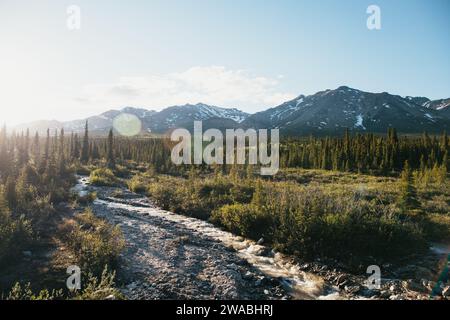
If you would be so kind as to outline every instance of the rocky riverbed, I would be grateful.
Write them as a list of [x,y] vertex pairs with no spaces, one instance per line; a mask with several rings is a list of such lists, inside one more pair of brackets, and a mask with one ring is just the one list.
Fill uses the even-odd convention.
[[120,290],[129,299],[392,299],[428,299],[433,289],[435,298],[441,298],[449,295],[448,282],[436,283],[440,271],[444,270],[448,247],[436,246],[427,256],[421,258],[420,264],[394,268],[388,265],[382,267],[388,271],[383,274],[381,289],[371,290],[365,284],[368,275],[356,276],[343,271],[334,264],[331,268],[324,262],[300,263],[264,246],[263,239],[258,243],[228,233],[204,221],[179,215],[159,209],[146,197],[132,193],[124,188],[97,187],[89,186],[87,178],[82,178],[74,190],[82,194],[92,191],[97,192],[98,198],[91,206],[95,214],[106,219],[112,224],[120,226],[127,242],[118,271]]

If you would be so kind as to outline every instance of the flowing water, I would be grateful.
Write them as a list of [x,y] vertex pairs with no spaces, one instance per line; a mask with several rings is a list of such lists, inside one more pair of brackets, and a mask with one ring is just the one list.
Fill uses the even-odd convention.
[[[150,222],[154,219],[163,219],[167,221],[173,222],[175,226],[190,230],[195,234],[199,234],[211,240],[211,247],[214,241],[219,241],[226,247],[234,249],[239,257],[246,260],[250,265],[258,270],[267,277],[277,279],[292,299],[337,299],[344,298],[339,292],[338,288],[325,283],[323,279],[316,275],[302,271],[299,266],[288,257],[280,253],[274,251],[264,246],[222,230],[205,221],[194,218],[188,217],[159,209],[150,202],[148,198],[135,195],[130,199],[118,199],[111,196],[106,197],[102,197],[94,202],[94,206],[101,206],[108,209],[105,211],[112,212],[118,210],[140,215]],[[79,179],[79,183],[73,190],[85,196],[89,188],[89,179],[84,177]],[[94,190],[102,192],[108,188],[100,188],[96,187]],[[128,192],[126,189],[121,192]],[[125,224],[121,220],[121,225]]]

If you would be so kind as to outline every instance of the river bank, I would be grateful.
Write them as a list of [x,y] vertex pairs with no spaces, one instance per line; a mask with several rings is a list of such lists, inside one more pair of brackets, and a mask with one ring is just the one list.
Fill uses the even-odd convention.
[[[95,191],[99,197],[92,205],[94,213],[121,227],[127,242],[127,246],[122,258],[123,263],[118,274],[123,294],[130,299],[392,299],[429,299],[446,257],[444,248],[436,247],[425,256],[416,258],[421,263],[405,265],[402,269],[387,265],[382,266],[382,284],[380,289],[369,289],[366,285],[367,275],[356,275],[345,272],[331,261],[317,261],[310,263],[302,263],[272,250],[265,246],[224,231],[205,221],[176,214],[157,208],[150,199],[131,192],[124,188],[97,187],[89,186],[87,178],[81,178],[75,190],[80,193]],[[440,294],[448,291],[445,286]]]

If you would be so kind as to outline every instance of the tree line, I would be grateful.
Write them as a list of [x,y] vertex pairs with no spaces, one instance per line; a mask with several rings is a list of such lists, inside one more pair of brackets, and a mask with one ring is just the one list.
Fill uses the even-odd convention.
[[385,136],[370,134],[363,134],[351,135],[347,129],[343,137],[334,137],[301,139],[289,139],[282,144],[280,164],[288,168],[297,167],[309,169],[319,169],[341,171],[352,171],[360,173],[384,174],[397,173],[402,171],[407,160],[410,169],[419,170],[432,169],[436,167],[443,167],[446,171],[449,164],[448,160],[449,147],[448,136],[444,132],[440,137],[430,136],[426,133],[419,137],[399,137],[395,129],[390,128]]

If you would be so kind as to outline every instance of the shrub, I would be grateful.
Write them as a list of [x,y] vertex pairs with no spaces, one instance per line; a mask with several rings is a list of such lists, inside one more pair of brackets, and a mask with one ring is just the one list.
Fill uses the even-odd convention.
[[69,248],[74,254],[80,267],[84,270],[89,270],[95,275],[99,274],[103,269],[105,265],[114,265],[120,253],[124,247],[125,243],[121,230],[118,226],[112,226],[106,221],[95,216],[89,208],[86,211],[78,215],[72,220],[66,221],[62,227],[63,234],[65,234],[65,239]]
[[115,176],[122,178],[128,178],[130,175],[130,170],[125,166],[120,165],[116,165],[114,171]]
[[272,238],[273,232],[272,228],[274,227],[274,216],[262,209],[252,204],[235,204],[224,206],[215,211],[211,217],[211,221],[219,224],[234,233],[256,240],[262,237],[266,239]]
[[62,290],[52,290],[51,292],[46,289],[41,290],[36,294],[32,291],[30,283],[23,285],[17,282],[10,291],[7,296],[5,300],[51,300],[60,299],[64,296]]
[[115,288],[115,280],[116,272],[108,270],[108,266],[106,265],[102,272],[101,277],[96,277],[89,273],[87,283],[83,288],[81,292],[77,292],[73,298],[73,299],[78,300],[102,300],[107,298],[113,296],[115,300],[120,300],[124,299],[123,295]]
[[41,289],[38,293],[34,293],[29,282],[23,285],[18,282],[14,285],[6,297],[5,300],[60,300],[64,299],[83,300],[101,300],[106,299],[112,296],[116,300],[120,300],[124,299],[123,295],[115,288],[115,272],[109,271],[106,265],[99,277],[88,274],[87,277],[86,285],[83,285],[82,290],[65,293],[62,289],[49,291],[48,289]]
[[127,182],[130,191],[137,193],[143,193],[147,192],[147,188],[143,181],[137,176],[135,176]]
[[105,168],[101,168],[95,170],[91,172],[90,177],[90,182],[92,185],[101,186],[116,186],[118,185],[118,181],[114,174],[110,169]]
[[0,188],[0,265],[4,264],[9,258],[15,258],[20,254],[22,249],[29,245],[32,240],[32,230],[30,222],[22,216],[16,218],[12,217],[10,212],[3,197],[3,192]]

